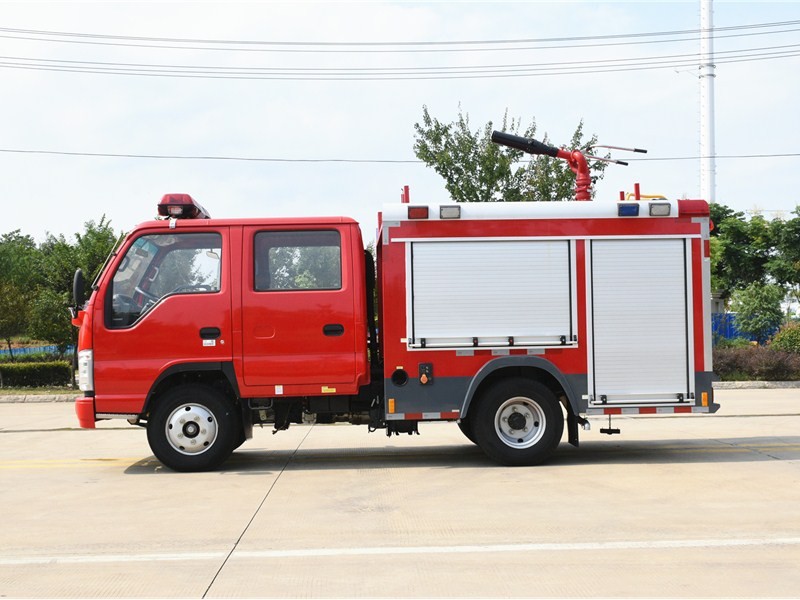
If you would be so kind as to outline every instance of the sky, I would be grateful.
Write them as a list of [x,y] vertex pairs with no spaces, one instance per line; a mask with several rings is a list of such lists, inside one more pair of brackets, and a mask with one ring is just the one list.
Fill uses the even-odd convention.
[[[18,230],[40,242],[49,234],[71,236],[104,215],[117,232],[155,216],[157,202],[166,193],[190,193],[216,218],[341,215],[359,220],[366,241],[374,239],[378,213],[385,203],[398,202],[402,186],[409,184],[413,203],[448,202],[443,179],[414,157],[414,124],[421,120],[423,104],[440,122],[454,121],[463,110],[474,129],[501,124],[505,113],[526,125],[535,120],[538,138],[546,133],[554,146],[568,143],[579,121],[604,144],[648,149],[647,156],[613,153],[618,159],[645,158],[623,166],[611,165],[596,187],[596,202],[612,202],[639,181],[643,193],[700,198],[699,0],[666,2],[43,2],[0,2],[0,234]],[[716,201],[738,210],[785,218],[800,204],[798,135],[800,131],[800,2],[714,2]]]

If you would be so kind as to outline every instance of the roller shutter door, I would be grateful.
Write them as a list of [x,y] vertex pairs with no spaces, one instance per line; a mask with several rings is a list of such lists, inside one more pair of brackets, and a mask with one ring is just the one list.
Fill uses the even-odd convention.
[[655,239],[651,240],[596,240],[591,242],[591,300],[589,312],[592,341],[591,367],[593,372],[593,403],[651,403],[673,403],[689,396],[690,320],[687,315],[687,247],[684,239]]
[[569,241],[524,241],[509,241],[414,242],[410,247],[411,261],[409,335],[411,346],[444,347],[528,345],[546,345],[572,343],[573,335],[572,309],[571,248]]

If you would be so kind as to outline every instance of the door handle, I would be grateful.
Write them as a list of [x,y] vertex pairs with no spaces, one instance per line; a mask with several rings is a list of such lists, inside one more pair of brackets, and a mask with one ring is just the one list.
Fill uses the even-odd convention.
[[340,336],[344,334],[345,330],[344,326],[341,324],[327,324],[323,326],[323,332],[325,336],[329,336],[336,337]]
[[205,327],[201,328],[199,332],[201,339],[215,339],[219,338],[221,334],[221,330],[216,327]]

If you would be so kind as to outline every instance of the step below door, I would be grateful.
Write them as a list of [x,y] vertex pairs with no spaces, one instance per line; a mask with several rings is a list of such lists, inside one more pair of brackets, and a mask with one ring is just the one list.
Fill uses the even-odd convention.
[[665,405],[680,404],[693,396],[693,382],[690,373],[692,333],[687,311],[691,282],[688,273],[690,247],[684,239],[591,240],[590,252],[588,320],[592,339],[590,362],[590,405]]

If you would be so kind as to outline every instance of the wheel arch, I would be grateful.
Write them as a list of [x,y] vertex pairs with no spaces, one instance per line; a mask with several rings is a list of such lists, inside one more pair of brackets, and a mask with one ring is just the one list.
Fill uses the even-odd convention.
[[468,415],[473,401],[483,390],[494,382],[505,377],[522,376],[539,381],[548,387],[564,404],[569,416],[576,416],[579,412],[579,398],[568,380],[552,362],[537,356],[508,356],[494,359],[486,363],[473,378],[467,390],[461,410],[461,415]]
[[176,386],[191,383],[199,383],[211,386],[223,392],[228,399],[239,407],[244,439],[251,439],[253,430],[252,417],[246,403],[242,402],[233,365],[231,362],[191,362],[171,365],[158,376],[148,392],[141,416],[146,418],[153,409],[160,396]]
[[143,417],[151,412],[159,397],[169,390],[179,385],[190,383],[198,383],[212,386],[224,392],[231,401],[238,402],[240,396],[233,366],[231,362],[191,362],[174,364],[162,371],[151,386],[146,398],[142,411]]

